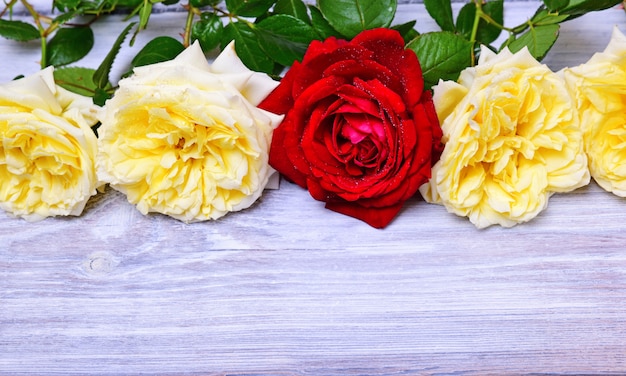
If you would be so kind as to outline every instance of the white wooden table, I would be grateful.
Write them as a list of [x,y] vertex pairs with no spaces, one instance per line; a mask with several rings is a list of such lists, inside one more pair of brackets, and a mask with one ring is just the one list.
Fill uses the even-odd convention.
[[[361,222],[323,209],[306,191],[283,181],[280,190],[268,191],[253,208],[215,221],[188,225],[160,215],[142,216],[119,194],[110,190],[93,198],[80,218],[56,218],[33,224],[0,213],[0,375],[41,374],[215,374],[244,375],[413,374],[626,373],[626,201],[601,190],[594,183],[573,193],[551,197],[549,208],[530,223],[507,229],[495,227],[477,231],[467,220],[447,213],[444,208],[413,199],[386,230],[376,230]],[[555,69],[584,62],[607,44],[614,24],[626,31],[626,14],[620,8],[582,17],[563,25],[561,37],[545,62]],[[0,80],[37,71],[37,45],[15,47],[13,42],[0,40]],[[119,31],[119,18],[112,17],[96,24],[96,50],[81,65],[95,68]],[[151,23],[155,28],[141,35],[134,50],[125,47],[129,57],[151,33],[171,33],[174,37],[180,30],[183,14],[156,14]],[[398,22],[418,17],[421,30],[436,28],[424,15],[423,5],[413,4],[399,7]],[[537,1],[506,2],[507,20],[522,20],[536,9]]]

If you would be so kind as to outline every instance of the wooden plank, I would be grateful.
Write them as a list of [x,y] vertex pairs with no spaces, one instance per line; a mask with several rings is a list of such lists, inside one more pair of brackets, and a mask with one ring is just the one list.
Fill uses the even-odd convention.
[[[269,191],[249,210],[229,215],[217,221],[187,225],[160,215],[142,216],[120,194],[110,190],[92,199],[82,217],[49,219],[33,224],[0,213],[0,374],[270,374],[275,375],[398,374],[626,373],[626,220],[626,202],[591,185],[573,193],[553,196],[548,209],[532,222],[511,229],[493,228],[478,231],[466,220],[447,213],[444,208],[414,199],[386,230],[376,230],[355,220],[325,210],[302,190],[284,181],[279,190]],[[545,62],[555,69],[584,62],[594,52],[604,48],[614,23],[626,30],[626,14],[617,9],[583,17],[563,26],[561,37]],[[0,60],[0,74],[5,81],[36,64],[36,48],[14,48],[12,43],[0,40],[0,54],[15,58]],[[114,17],[97,27],[98,51],[105,51],[119,29]],[[506,3],[510,18],[522,19],[538,2]],[[424,15],[421,4],[400,7],[399,20]],[[156,15],[155,21],[171,22],[173,34],[180,14]],[[95,57],[84,65],[95,67],[99,59]]]

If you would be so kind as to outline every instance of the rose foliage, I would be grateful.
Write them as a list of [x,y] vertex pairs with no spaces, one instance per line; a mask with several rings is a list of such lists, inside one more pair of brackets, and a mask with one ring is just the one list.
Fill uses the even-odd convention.
[[[154,30],[158,30],[160,20],[150,16],[156,11],[181,10],[187,13],[187,17],[181,17],[181,37],[166,35],[159,36],[144,45],[132,61],[131,68],[172,59],[195,41],[199,42],[205,52],[215,49],[224,49],[234,39],[238,56],[252,70],[277,75],[296,60],[300,61],[312,40],[323,40],[331,36],[343,39],[351,39],[363,30],[390,27],[400,32],[409,48],[416,52],[420,60],[428,89],[440,79],[455,80],[464,68],[476,64],[481,44],[498,51],[507,46],[513,53],[527,47],[532,55],[539,60],[545,56],[558,37],[560,24],[589,12],[605,9],[619,4],[622,0],[544,0],[526,22],[514,26],[504,24],[505,0],[468,0],[454,13],[451,0],[424,0],[423,4],[403,5],[414,7],[423,7],[441,29],[437,31],[422,30],[415,20],[400,24],[393,23],[398,6],[397,0],[179,0],[52,0],[52,14],[47,7],[39,11],[27,0],[6,0],[0,11],[0,36],[18,42],[37,41],[41,44],[41,67],[56,66],[55,77],[66,88],[95,98],[100,105],[115,92],[116,85],[108,76],[116,54],[123,45],[124,36],[133,30],[133,36],[150,25]],[[128,25],[98,67],[74,66],[95,46],[97,37],[91,28],[109,13],[126,13]]]

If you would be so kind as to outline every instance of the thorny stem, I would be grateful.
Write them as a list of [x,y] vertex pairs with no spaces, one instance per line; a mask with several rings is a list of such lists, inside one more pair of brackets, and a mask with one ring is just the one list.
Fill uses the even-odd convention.
[[12,10],[13,6],[17,3],[18,0],[11,0],[10,2],[6,3],[6,4],[5,8],[0,11],[0,17],[4,16],[4,15],[7,11],[8,10]]
[[[494,20],[490,15],[483,11],[482,7],[483,3],[483,0],[473,0],[476,7],[476,11],[474,21],[470,38],[470,42],[475,45],[477,37],[478,29],[480,21],[483,20],[489,24],[509,33],[512,37],[520,33],[530,27],[530,28],[534,27],[530,19],[525,23],[521,25],[514,28],[507,27]],[[475,59],[475,53],[473,48],[472,50],[472,63]]]
[[509,32],[513,32],[513,29],[501,24],[497,22],[488,14],[484,12],[483,11],[481,16],[483,20],[484,20],[488,23],[497,27],[502,30]]
[[213,6],[212,8],[215,13],[221,13],[222,18],[223,17],[227,17],[230,19],[234,18],[232,14],[228,12],[223,10],[223,9]]

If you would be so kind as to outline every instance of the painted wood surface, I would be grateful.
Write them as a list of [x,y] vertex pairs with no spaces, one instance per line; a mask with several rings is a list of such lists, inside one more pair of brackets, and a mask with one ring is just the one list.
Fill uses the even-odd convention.
[[[120,194],[110,190],[93,198],[80,218],[51,218],[34,224],[0,213],[0,375],[41,374],[180,374],[279,375],[384,374],[393,375],[565,373],[626,374],[626,201],[605,192],[593,183],[573,193],[552,196],[548,209],[530,223],[507,229],[495,227],[477,231],[467,220],[447,213],[444,208],[413,199],[387,230],[376,230],[354,219],[326,211],[304,191],[284,181],[279,190],[268,191],[251,209],[215,221],[188,225],[160,215],[143,216]],[[626,14],[619,8],[583,17],[564,25],[559,42],[544,61],[554,69],[582,63],[607,44],[614,24],[626,31]],[[2,81],[37,70],[37,46],[21,46],[2,40],[0,44],[0,77]],[[119,19],[112,17],[96,25],[97,55],[86,59],[84,66],[95,67],[119,31]],[[151,23],[160,27],[139,37],[149,39],[150,33],[178,33],[184,14],[159,14]],[[419,17],[422,30],[436,27],[425,18],[422,5],[412,4],[399,7],[398,22]],[[522,20],[534,11],[538,2],[506,3],[508,20]]]

